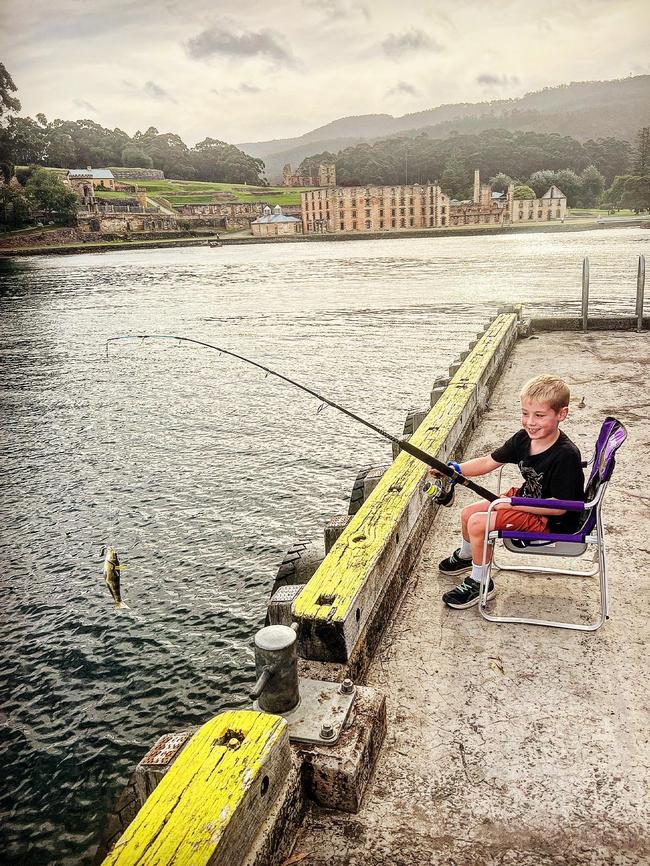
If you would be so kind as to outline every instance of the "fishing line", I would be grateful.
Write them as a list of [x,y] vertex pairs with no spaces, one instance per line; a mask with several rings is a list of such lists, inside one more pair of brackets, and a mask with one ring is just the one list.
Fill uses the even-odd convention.
[[494,501],[498,496],[467,478],[457,471],[409,442],[399,439],[372,422],[365,419],[307,386],[296,381],[266,366],[233,351],[202,341],[187,337],[172,335],[160,335],[140,334],[142,335],[121,336],[108,338],[106,342],[106,355],[109,356],[109,343],[114,341],[137,340],[170,340],[195,344],[230,356],[264,371],[266,376],[272,375],[298,388],[319,400],[322,404],[318,411],[322,410],[326,405],[336,409],[396,445],[402,450],[434,469],[442,475],[470,489],[488,501]]

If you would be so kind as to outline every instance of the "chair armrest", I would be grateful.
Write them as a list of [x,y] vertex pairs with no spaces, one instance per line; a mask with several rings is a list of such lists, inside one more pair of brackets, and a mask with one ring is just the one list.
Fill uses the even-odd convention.
[[520,506],[529,507],[545,507],[579,512],[585,510],[585,502],[572,500],[548,499],[536,499],[524,497],[513,497],[509,500],[514,507]]

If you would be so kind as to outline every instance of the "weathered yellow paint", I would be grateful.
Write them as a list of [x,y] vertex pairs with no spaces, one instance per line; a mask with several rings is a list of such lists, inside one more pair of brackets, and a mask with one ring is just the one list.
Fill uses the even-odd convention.
[[[210,862],[227,826],[252,784],[260,784],[263,768],[270,752],[286,731],[286,722],[280,717],[253,711],[229,711],[216,716],[197,731],[137,814],[112,851],[104,860],[102,866],[200,866]],[[241,740],[236,749],[232,739]]]
[[[382,552],[396,524],[427,469],[420,461],[402,452],[386,472],[373,492],[350,522],[294,603],[293,612],[295,618],[332,622],[343,622],[350,612],[366,576]],[[496,318],[456,373],[438,402],[433,407],[410,440],[416,446],[436,457],[471,396],[502,340],[517,319],[517,314],[501,314]]]

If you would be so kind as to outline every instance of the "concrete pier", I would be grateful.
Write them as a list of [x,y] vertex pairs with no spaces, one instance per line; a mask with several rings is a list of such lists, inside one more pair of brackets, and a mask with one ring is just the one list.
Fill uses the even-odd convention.
[[[437,573],[437,562],[458,546],[459,510],[473,495],[460,489],[454,508],[439,510],[401,601],[368,669],[366,683],[386,695],[388,733],[359,813],[346,814],[311,805],[292,852],[307,866],[446,864],[453,866],[588,866],[630,866],[650,863],[648,772],[647,607],[650,566],[650,475],[647,458],[650,441],[650,335],[597,331],[585,333],[543,333],[518,342],[490,400],[490,407],[463,452],[466,458],[491,450],[519,427],[519,388],[529,377],[545,371],[565,376],[572,390],[572,408],[564,429],[588,459],[604,416],[613,414],[627,426],[629,438],[621,450],[603,508],[608,541],[611,620],[595,633],[568,632],[531,626],[490,624],[481,619],[476,608],[458,612],[444,607],[439,597],[454,581]],[[589,619],[597,607],[597,586],[589,579],[526,576],[499,574],[493,609],[548,618]]]

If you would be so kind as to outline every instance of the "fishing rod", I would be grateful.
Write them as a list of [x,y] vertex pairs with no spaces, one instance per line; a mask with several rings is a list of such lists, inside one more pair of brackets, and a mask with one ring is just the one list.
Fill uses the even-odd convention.
[[308,387],[272,369],[232,351],[206,342],[183,336],[142,334],[107,338],[106,345],[107,358],[109,342],[125,340],[167,339],[190,343],[214,350],[249,364],[294,386],[311,395],[321,401],[319,412],[327,405],[334,408],[398,446],[402,450],[429,466],[453,482],[466,487],[488,501],[494,501],[497,497],[494,493],[467,478],[455,469],[408,442],[397,438],[385,430]]

